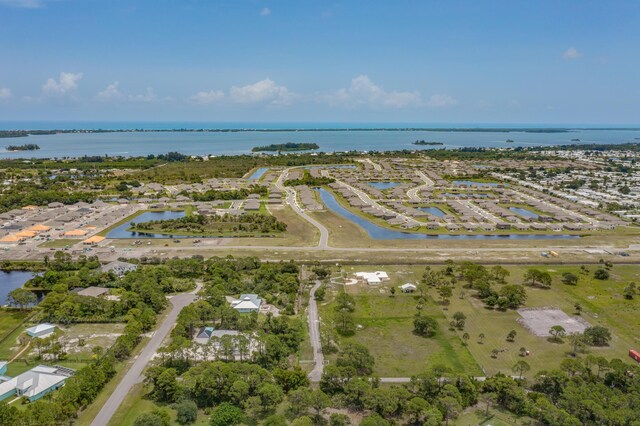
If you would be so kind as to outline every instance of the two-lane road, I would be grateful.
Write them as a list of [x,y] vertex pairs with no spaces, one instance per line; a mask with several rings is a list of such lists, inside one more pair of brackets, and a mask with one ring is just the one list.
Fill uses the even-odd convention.
[[312,370],[309,374],[309,379],[313,382],[319,382],[323,373],[324,365],[324,357],[322,351],[320,335],[319,322],[320,322],[315,295],[316,290],[323,284],[317,279],[310,292],[310,297],[308,307],[308,317],[310,341],[314,355],[314,366]]
[[186,306],[192,303],[196,299],[196,294],[200,287],[200,285],[194,292],[175,295],[170,300],[172,306],[171,310],[160,326],[153,335],[122,380],[116,388],[92,422],[90,426],[106,426],[133,386],[143,380],[142,373],[145,368],[175,324],[179,312]]

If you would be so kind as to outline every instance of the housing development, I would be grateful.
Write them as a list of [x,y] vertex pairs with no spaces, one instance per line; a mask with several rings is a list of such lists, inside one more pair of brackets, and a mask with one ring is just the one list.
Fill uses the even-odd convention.
[[[555,405],[547,394],[548,377],[563,377],[567,393],[572,386],[598,386],[603,379],[619,381],[609,392],[625,400],[615,408],[599,403],[630,419],[639,375],[637,311],[640,251],[638,149],[634,146],[604,150],[574,148],[553,150],[528,149],[438,150],[376,153],[286,154],[225,157],[168,155],[163,160],[126,158],[2,161],[1,261],[8,305],[0,311],[4,326],[0,340],[0,418],[8,424],[53,424],[75,417],[78,424],[144,424],[161,419],[179,423],[248,424],[372,424],[418,424],[504,422],[608,422],[612,418]],[[38,407],[57,406],[69,399],[68,411],[42,413]],[[76,389],[92,389],[86,400],[75,399]],[[236,423],[222,423],[230,415]]]

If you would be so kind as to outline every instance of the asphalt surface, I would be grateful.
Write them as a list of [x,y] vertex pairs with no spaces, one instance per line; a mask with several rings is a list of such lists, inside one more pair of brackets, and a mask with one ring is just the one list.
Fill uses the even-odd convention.
[[175,324],[179,312],[186,306],[190,304],[195,300],[199,286],[194,292],[176,295],[170,298],[172,306],[171,310],[158,329],[156,330],[146,346],[139,355],[125,376],[116,388],[92,422],[90,426],[106,426],[133,386],[142,381],[143,379],[142,373],[145,368]]
[[314,359],[314,366],[312,371],[308,374],[310,381],[315,382],[319,382],[321,378],[324,368],[324,358],[321,345],[319,325],[320,321],[317,307],[317,303],[315,299],[315,293],[322,283],[316,279],[315,283],[310,292],[310,298],[308,306],[308,318],[310,342],[313,349]]

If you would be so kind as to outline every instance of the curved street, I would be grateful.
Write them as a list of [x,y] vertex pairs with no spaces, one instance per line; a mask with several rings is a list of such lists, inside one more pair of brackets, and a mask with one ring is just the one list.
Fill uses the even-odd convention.
[[318,229],[320,233],[320,238],[317,247],[321,249],[329,249],[328,239],[329,241],[329,233],[327,228],[319,222],[308,215],[298,203],[296,192],[294,189],[285,186],[283,182],[290,169],[285,169],[279,176],[275,182],[275,186],[286,194],[285,202],[290,205],[295,212]]

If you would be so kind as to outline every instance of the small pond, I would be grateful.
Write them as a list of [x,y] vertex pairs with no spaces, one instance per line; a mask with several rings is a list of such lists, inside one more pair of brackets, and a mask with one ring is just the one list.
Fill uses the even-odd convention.
[[418,207],[417,209],[421,211],[425,212],[437,217],[443,217],[447,214],[440,209],[436,207]]
[[106,236],[107,238],[116,239],[126,239],[163,238],[190,238],[187,236],[170,235],[162,234],[137,232],[129,231],[130,225],[131,222],[138,223],[142,223],[157,220],[167,220],[180,218],[185,216],[185,211],[162,211],[160,212],[145,212],[137,216],[133,219],[111,230]]
[[381,181],[377,181],[379,182],[367,182],[368,185],[379,190],[385,190],[394,188],[402,184],[401,182]]
[[7,297],[10,292],[15,289],[21,287],[30,279],[34,277],[34,273],[27,271],[14,271],[8,272],[0,271],[0,306],[7,305]]
[[539,218],[539,215],[527,209],[518,207],[509,207],[509,210],[523,217],[531,218],[535,219]]
[[464,234],[460,235],[452,234],[426,234],[405,232],[384,228],[375,224],[364,218],[353,213],[341,206],[331,193],[319,187],[319,192],[323,202],[328,209],[349,220],[363,228],[372,239],[381,240],[404,239],[447,239],[454,240],[458,239],[481,240],[489,239],[502,240],[508,239],[517,240],[554,239],[567,239],[580,238],[576,236],[563,234],[516,234],[494,235],[483,235],[479,234],[471,235]]
[[467,180],[455,180],[452,182],[456,185],[476,186],[477,187],[495,187],[499,185],[498,183],[492,182],[479,182]]

